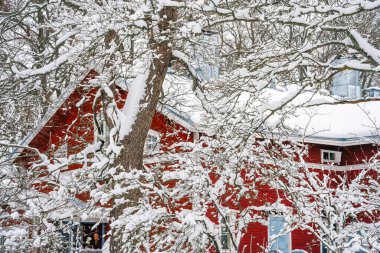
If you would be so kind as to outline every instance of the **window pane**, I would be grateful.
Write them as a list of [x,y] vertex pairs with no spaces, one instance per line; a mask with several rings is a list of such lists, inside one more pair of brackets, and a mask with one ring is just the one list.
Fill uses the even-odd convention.
[[93,249],[101,249],[102,245],[102,225],[99,225],[94,229],[91,228],[96,224],[94,223],[84,223],[83,225],[82,223],[83,237],[83,246],[84,248]]
[[328,160],[329,158],[329,153],[327,152],[323,152],[323,160]]
[[277,237],[274,239],[272,239],[271,244],[271,250],[277,250],[280,252],[285,253],[289,253],[290,244],[290,240],[289,233],[284,234],[286,235],[277,236],[284,233],[285,225],[285,218],[282,216],[270,216],[269,221],[269,237]]
[[55,150],[54,155],[55,158],[67,158],[68,154],[68,146],[67,142],[66,142],[62,144]]
[[229,249],[228,240],[228,235],[226,234],[222,234],[221,237],[221,241],[222,249]]
[[330,160],[333,161],[335,160],[335,153],[330,153]]
[[[229,241],[229,234],[227,224],[225,219],[222,219],[221,222],[221,239],[220,237],[222,249],[228,249],[230,248]],[[228,221],[228,218],[227,219]]]

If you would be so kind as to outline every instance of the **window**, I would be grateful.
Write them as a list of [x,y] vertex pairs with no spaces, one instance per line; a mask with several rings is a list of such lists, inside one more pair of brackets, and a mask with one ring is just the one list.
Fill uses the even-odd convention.
[[352,249],[350,250],[355,250],[354,253],[366,253],[370,252],[365,248],[369,248],[371,246],[367,244],[367,241],[365,237],[363,237],[363,235],[362,231],[357,231],[357,232],[352,234],[352,236],[349,236],[347,240],[347,241],[349,245]]
[[361,92],[359,76],[359,71],[355,70],[345,70],[341,72],[334,75],[333,79],[333,83],[332,92],[335,95],[339,95],[338,96],[351,98],[355,99],[360,97],[361,96]]
[[218,54],[217,48],[219,44],[219,38],[216,33],[210,32],[203,32],[203,34],[198,37],[199,40],[197,44],[194,48],[193,59],[195,63],[195,70],[198,78],[202,81],[208,81],[212,78],[219,78],[219,68],[217,65],[217,61],[216,57]]
[[159,152],[160,148],[160,134],[156,131],[150,129],[147,136],[144,147],[144,154],[146,155],[150,155]]
[[72,224],[71,222],[67,223],[65,221],[64,226],[64,227],[61,231],[63,241],[62,245],[64,249],[63,252],[68,253],[72,251],[70,250],[82,248],[82,245],[80,235],[80,227],[77,225]]
[[62,144],[59,146],[58,147],[54,152],[54,158],[58,159],[59,158],[67,158],[68,156],[68,147],[67,140],[66,142]]
[[367,88],[366,91],[366,95],[367,97],[378,98],[380,97],[380,88],[376,87],[369,87],[371,88]]
[[99,225],[94,229],[91,228],[96,224],[94,223],[83,223],[81,224],[82,228],[82,235],[83,247],[87,249],[101,249],[104,241],[104,237],[103,236],[105,231],[104,227],[105,225],[104,223]]
[[[327,248],[328,247],[322,244],[321,247],[321,253],[330,253],[333,251],[331,251]],[[368,253],[368,252],[361,249],[360,250],[353,252],[356,253]]]
[[65,248],[63,252],[67,253],[72,252],[78,252],[84,249],[91,249],[91,252],[101,252],[101,249],[104,243],[105,229],[106,224],[104,223],[99,224],[94,230],[93,227],[96,223],[92,222],[84,222],[79,224],[75,225],[71,223],[67,223],[62,231],[62,235],[64,240],[63,246]]
[[329,253],[329,252],[328,248],[324,245],[322,243],[321,248],[321,253]]
[[229,252],[229,249],[231,249],[230,240],[230,236],[229,225],[230,217],[227,216],[226,218],[222,218],[220,222],[220,240],[222,252]]
[[270,253],[278,253],[276,252],[289,253],[290,251],[290,233],[285,233],[286,222],[284,216],[270,216],[269,219],[269,237],[270,249]]
[[3,252],[3,249],[5,253],[5,245],[6,237],[2,235],[0,235],[0,252]]
[[342,152],[338,151],[325,150],[321,150],[321,162],[331,163],[335,163],[339,164],[341,160],[341,156]]

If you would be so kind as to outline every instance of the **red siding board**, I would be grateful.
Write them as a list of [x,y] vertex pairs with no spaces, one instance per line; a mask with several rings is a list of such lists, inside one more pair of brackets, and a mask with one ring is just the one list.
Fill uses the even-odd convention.
[[244,253],[258,253],[265,252],[265,245],[267,244],[268,238],[268,231],[267,227],[259,223],[250,223],[247,227],[246,232],[242,239],[241,243],[239,247],[239,252]]
[[307,252],[312,253],[320,253],[320,244],[319,242],[311,232],[304,230],[298,229],[293,231],[292,231],[291,235],[292,243],[292,248],[293,250],[297,249],[304,250]]

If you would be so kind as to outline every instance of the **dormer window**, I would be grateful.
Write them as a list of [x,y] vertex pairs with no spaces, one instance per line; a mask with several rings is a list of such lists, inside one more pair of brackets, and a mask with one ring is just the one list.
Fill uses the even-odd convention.
[[219,68],[217,63],[217,59],[219,42],[219,38],[217,34],[213,32],[208,31],[204,31],[198,38],[198,42],[194,48],[193,56],[192,57],[194,61],[195,65],[194,67],[198,78],[202,81],[208,81],[211,79],[215,79],[219,77]]
[[232,248],[232,246],[231,235],[234,233],[233,226],[231,226],[231,225],[235,219],[235,217],[233,214],[229,214],[224,217],[221,218],[220,223],[220,234],[221,252],[224,253],[230,253]]
[[146,155],[150,155],[159,152],[160,148],[160,136],[159,132],[155,131],[150,129],[147,136],[144,147],[144,154]]
[[223,252],[227,252],[230,248],[230,244],[229,235],[228,226],[227,222],[223,219],[221,223],[221,228],[220,226],[221,232],[221,244],[222,250]]
[[[333,79],[332,94],[335,95],[342,97],[353,99],[357,99],[361,97],[360,76],[360,72],[356,70],[354,70],[346,69],[334,75]],[[338,65],[343,64],[351,59],[349,58],[340,58],[335,60],[334,65]]]
[[321,162],[324,163],[332,163],[339,164],[341,161],[341,156],[342,152],[338,151],[326,150],[321,150]]
[[67,141],[63,143],[59,146],[58,147],[54,152],[54,158],[58,159],[63,158],[67,158],[68,156],[68,146]]
[[370,87],[366,89],[366,96],[372,98],[380,98],[380,88],[376,87]]

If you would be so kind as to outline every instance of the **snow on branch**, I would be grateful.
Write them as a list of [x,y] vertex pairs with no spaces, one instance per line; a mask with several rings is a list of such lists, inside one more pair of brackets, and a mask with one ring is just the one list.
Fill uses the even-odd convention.
[[121,112],[119,110],[118,116],[120,120],[120,131],[119,136],[121,140],[130,133],[135,122],[136,116],[140,108],[142,102],[146,93],[147,82],[150,72],[150,65],[147,65],[144,71],[138,74],[129,88],[129,92],[124,106]]
[[168,0],[158,0],[158,1],[161,6],[168,7],[183,7],[184,5],[184,3],[183,2]]
[[27,78],[34,75],[41,75],[46,74],[58,68],[63,64],[68,61],[71,55],[71,53],[67,53],[62,55],[52,62],[40,68],[34,69],[28,69],[21,71],[19,71],[14,65],[12,69],[16,76],[20,77],[21,78]]
[[195,68],[193,66],[191,59],[184,53],[177,50],[173,50],[172,55],[177,58],[183,62],[184,63],[185,63],[188,69],[193,77],[197,78],[197,74]]
[[360,49],[370,58],[375,62],[378,64],[380,64],[380,50],[375,48],[375,47],[370,44],[367,39],[363,38],[357,31],[352,29],[352,30],[349,31],[350,36],[357,44]]

